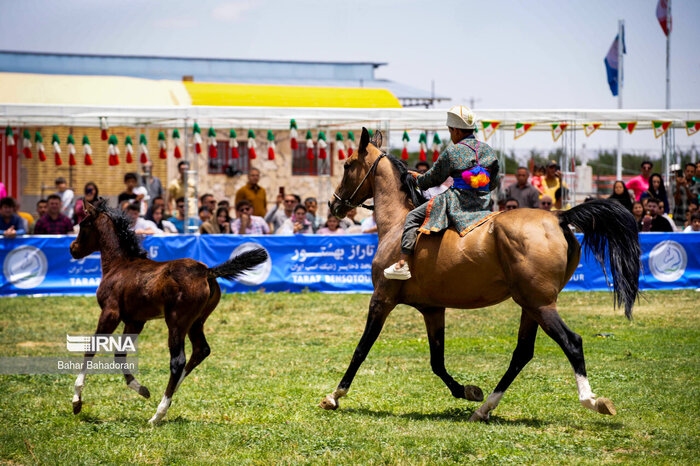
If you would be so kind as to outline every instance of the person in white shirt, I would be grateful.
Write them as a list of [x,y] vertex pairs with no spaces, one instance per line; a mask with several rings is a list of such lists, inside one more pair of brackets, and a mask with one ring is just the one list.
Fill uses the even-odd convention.
[[695,211],[690,218],[689,225],[682,231],[685,232],[700,232],[700,211]]
[[61,213],[67,217],[72,219],[74,211],[75,198],[74,193],[71,189],[68,189],[66,180],[62,176],[55,179],[56,194],[61,197],[62,204]]
[[162,230],[158,228],[154,222],[145,219],[139,216],[140,208],[134,204],[129,204],[125,210],[126,214],[131,218],[132,224],[131,228],[136,234],[143,235],[163,234]]
[[371,213],[373,214],[362,221],[361,226],[362,233],[377,233],[378,230],[377,225],[375,219],[374,212]]

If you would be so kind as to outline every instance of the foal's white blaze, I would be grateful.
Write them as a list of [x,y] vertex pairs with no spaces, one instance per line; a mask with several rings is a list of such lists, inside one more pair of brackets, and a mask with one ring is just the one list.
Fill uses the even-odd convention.
[[164,418],[166,414],[171,403],[171,398],[164,396],[159,405],[156,412],[153,417],[149,421],[149,423],[153,424],[158,422]]
[[579,397],[580,403],[585,407],[597,413],[595,395],[591,390],[587,377],[579,374],[575,374]]

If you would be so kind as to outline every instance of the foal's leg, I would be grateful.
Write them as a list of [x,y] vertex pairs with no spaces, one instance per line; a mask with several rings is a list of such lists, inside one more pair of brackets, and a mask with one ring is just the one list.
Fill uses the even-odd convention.
[[517,344],[515,349],[508,369],[494,390],[488,397],[485,403],[474,412],[469,421],[488,420],[490,411],[496,408],[506,390],[524,367],[533,357],[538,324],[523,308],[522,312]]
[[552,307],[542,308],[533,316],[548,335],[560,345],[571,364],[575,374],[580,402],[585,407],[593,411],[603,414],[616,415],[616,410],[611,400],[607,398],[596,398],[591,389],[587,378],[581,337],[567,327],[557,312],[556,308],[553,304]]
[[444,342],[445,320],[445,308],[420,308],[419,310],[423,315],[426,326],[430,348],[431,366],[433,371],[447,386],[455,398],[463,398],[472,401],[483,401],[483,392],[479,387],[472,385],[463,386],[453,379],[446,370],[444,364]]
[[170,378],[163,397],[158,407],[156,412],[148,422],[154,424],[162,420],[165,416],[171,403],[173,395],[185,375],[186,356],[184,351],[186,330],[181,328],[174,322],[168,322],[169,332],[169,337],[168,342],[170,354]]
[[[72,401],[74,414],[78,414],[82,408],[82,391],[84,387],[87,370],[87,364],[95,355],[95,353],[86,353],[84,355],[83,367],[76,379],[74,386],[74,396]],[[118,311],[107,309],[103,309],[99,319],[97,328],[95,332],[97,334],[112,334],[119,324],[119,315]]]
[[204,319],[200,319],[194,323],[190,329],[188,334],[192,347],[192,352],[185,368],[185,376],[189,375],[195,367],[196,367],[209,355],[211,351],[203,332]]
[[396,302],[380,299],[375,291],[370,303],[368,317],[363,334],[356,348],[347,371],[336,389],[322,400],[319,406],[328,410],[334,410],[338,408],[338,399],[346,394],[360,366],[363,362],[380,333],[382,329],[387,316],[392,311]]
[[[135,378],[128,369],[124,368],[123,371],[128,388],[129,388],[135,391],[140,395],[147,399],[150,398],[150,393],[147,387],[141,385]],[[140,334],[146,322],[131,322],[125,322],[123,334]],[[115,362],[122,363],[126,361],[126,354],[115,354]]]

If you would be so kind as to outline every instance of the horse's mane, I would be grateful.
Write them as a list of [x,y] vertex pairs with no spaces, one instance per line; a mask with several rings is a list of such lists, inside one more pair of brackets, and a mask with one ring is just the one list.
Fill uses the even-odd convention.
[[427,200],[418,186],[415,177],[409,173],[405,162],[389,154],[386,154],[386,158],[390,161],[399,174],[399,178],[401,185],[401,190],[406,193],[409,199],[413,203],[414,208],[419,206],[428,201]]
[[124,212],[118,210],[110,207],[107,200],[100,197],[93,205],[97,213],[105,213],[112,221],[114,225],[114,230],[118,240],[121,250],[130,258],[147,258],[147,253],[142,247],[139,239],[135,232],[131,229],[131,221]]

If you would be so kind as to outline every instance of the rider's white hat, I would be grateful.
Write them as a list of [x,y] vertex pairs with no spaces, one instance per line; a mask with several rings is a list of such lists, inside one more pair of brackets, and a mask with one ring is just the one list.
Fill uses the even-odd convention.
[[449,109],[447,113],[447,120],[446,124],[448,127],[464,129],[476,129],[476,115],[467,107],[460,104]]

